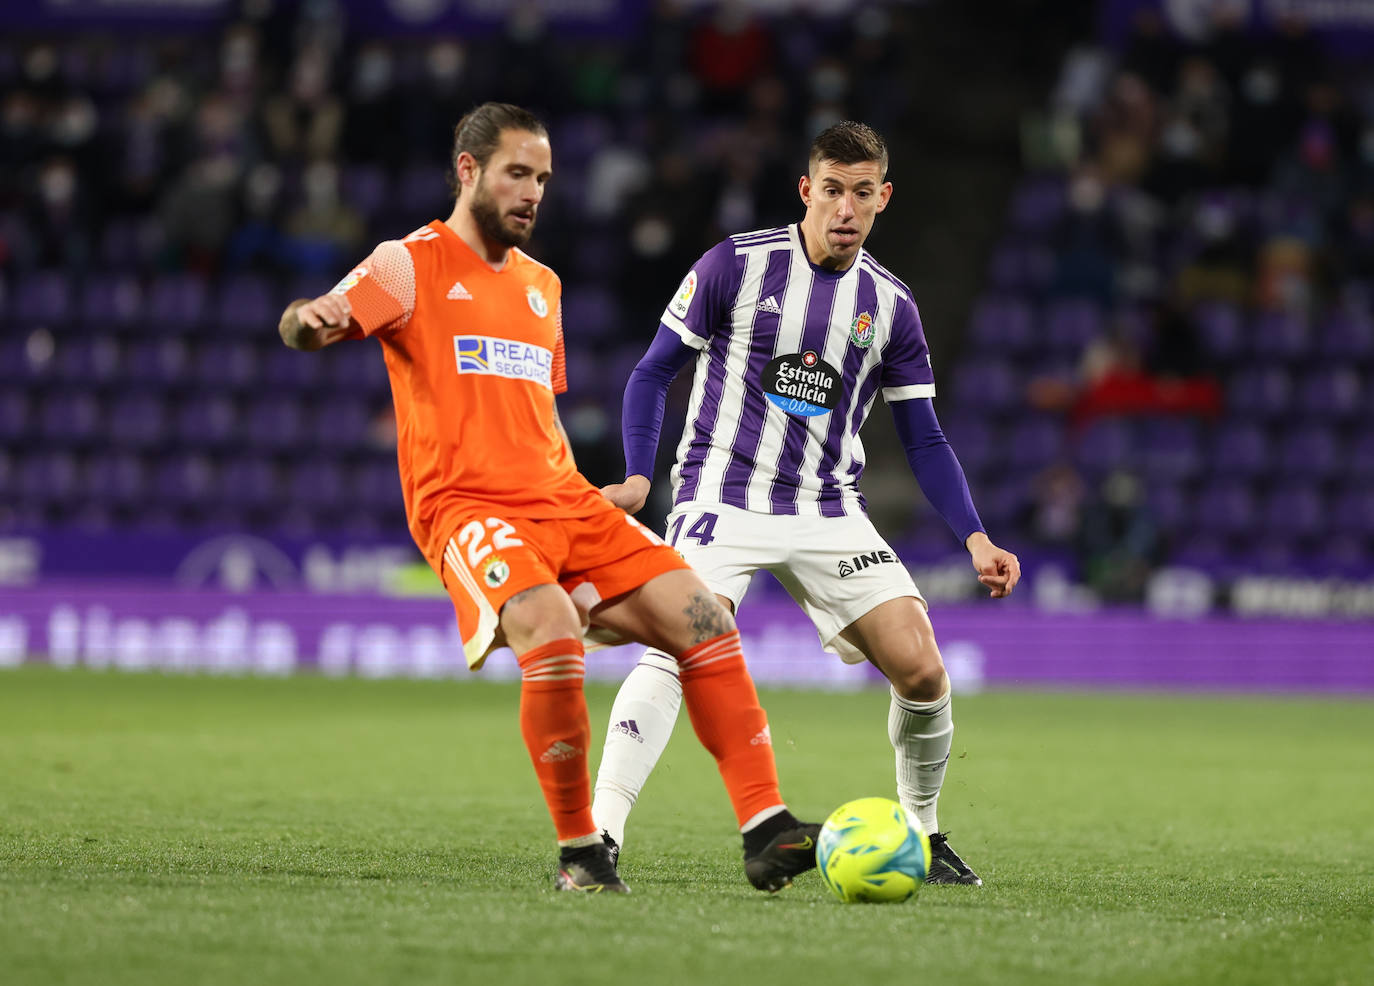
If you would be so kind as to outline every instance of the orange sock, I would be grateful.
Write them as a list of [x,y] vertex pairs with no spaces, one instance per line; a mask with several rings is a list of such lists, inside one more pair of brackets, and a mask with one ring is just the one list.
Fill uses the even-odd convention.
[[782,805],[767,719],[743,659],[738,630],[710,639],[677,656],[684,698],[694,730],[704,746],[714,755],[740,825],[766,810]]
[[572,637],[546,643],[517,657],[522,671],[520,714],[521,731],[560,842],[583,838],[597,832],[591,811],[591,796],[587,760],[590,730],[583,685],[585,667],[583,642]]

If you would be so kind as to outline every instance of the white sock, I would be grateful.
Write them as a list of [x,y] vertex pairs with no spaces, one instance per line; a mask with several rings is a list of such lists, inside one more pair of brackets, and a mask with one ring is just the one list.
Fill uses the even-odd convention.
[[603,754],[596,779],[592,813],[599,830],[604,829],[623,848],[627,819],[652,770],[668,744],[682,702],[682,690],[676,660],[662,651],[649,649],[623,683],[613,703]]
[[952,695],[948,689],[941,698],[929,703],[912,702],[899,697],[894,690],[891,694],[888,728],[889,736],[895,752],[898,799],[903,807],[915,814],[928,834],[939,832],[936,807],[952,745],[953,722],[951,709]]

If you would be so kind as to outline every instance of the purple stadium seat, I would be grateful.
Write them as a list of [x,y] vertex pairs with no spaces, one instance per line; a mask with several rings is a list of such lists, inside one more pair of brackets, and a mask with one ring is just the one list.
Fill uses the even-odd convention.
[[1012,227],[1027,232],[1042,233],[1052,228],[1063,214],[1066,200],[1064,184],[1060,179],[1034,178],[1023,184],[1014,197],[1010,212],[1010,223]]
[[138,456],[125,453],[98,453],[88,460],[83,471],[83,497],[90,502],[105,502],[123,505],[132,505],[141,503],[147,495],[149,484],[148,467]]
[[117,398],[109,409],[106,422],[108,441],[113,446],[134,449],[149,449],[161,444],[167,437],[171,424],[167,417],[167,411],[161,399],[154,395],[145,393],[129,393]]
[[216,471],[210,459],[204,455],[194,453],[162,459],[148,494],[156,501],[165,505],[184,506],[207,502],[211,497],[216,486]]
[[1258,519],[1258,513],[1254,495],[1249,485],[1229,479],[1224,479],[1203,488],[1198,495],[1194,509],[1194,522],[1197,529],[1222,536],[1252,534]]
[[1319,480],[1333,477],[1342,469],[1343,458],[1341,443],[1331,430],[1318,426],[1309,425],[1295,427],[1286,432],[1281,440],[1279,452],[1279,469],[1282,476],[1289,477],[1302,477]]
[[1322,498],[1311,485],[1284,485],[1272,491],[1265,499],[1261,512],[1261,518],[1265,535],[1276,534],[1284,539],[1308,538],[1315,537],[1324,531],[1325,518]]
[[1345,460],[1346,472],[1351,479],[1374,485],[1374,433],[1365,432],[1354,437],[1347,451]]
[[1157,481],[1151,477],[1146,487],[1146,505],[1151,518],[1159,529],[1166,533],[1174,533],[1188,528],[1192,520],[1191,503],[1182,486],[1174,483]]
[[53,373],[56,379],[68,384],[92,386],[107,384],[119,375],[121,368],[121,358],[120,347],[113,337],[102,334],[89,337],[77,336],[65,336],[58,341],[53,361]]
[[259,383],[260,367],[257,347],[253,343],[212,340],[200,345],[195,356],[194,378],[203,386],[210,389],[244,390],[256,387]]
[[1288,415],[1293,399],[1293,384],[1291,376],[1281,365],[1266,366],[1249,366],[1236,371],[1227,383],[1226,403],[1229,413],[1252,417],[1264,422]]
[[1203,458],[1199,424],[1195,420],[1180,418],[1166,418],[1148,421],[1144,426],[1141,445],[1141,459],[1145,474],[1152,482],[1155,478],[1173,481],[1187,480],[1194,477],[1202,470]]
[[131,274],[112,274],[94,275],[88,279],[81,295],[79,317],[81,322],[91,330],[118,329],[136,325],[143,316],[143,289],[137,277]]
[[604,287],[592,286],[569,289],[563,296],[563,322],[564,332],[587,342],[607,338],[615,338],[621,334],[622,323],[620,306],[614,294]]
[[1374,483],[1363,482],[1353,484],[1338,492],[1333,501],[1330,516],[1330,524],[1334,534],[1350,536],[1363,539],[1374,538]]
[[0,441],[7,447],[15,446],[31,437],[33,425],[33,404],[25,391],[17,389],[0,389]]
[[189,382],[192,367],[189,346],[180,338],[138,340],[129,346],[123,360],[123,377],[128,383],[138,387],[166,388],[182,382]]
[[[1060,419],[1043,415],[1036,415],[1019,420],[1013,425],[1002,453],[1006,464],[1015,469],[1035,471],[1059,459],[1064,452],[1067,442],[1065,426]],[[965,448],[960,444],[954,447],[962,462]]]
[[77,460],[73,455],[63,452],[48,451],[25,457],[18,463],[16,485],[21,495],[32,503],[45,504],[68,504],[75,500],[80,492],[80,472]]
[[317,354],[311,354],[322,363],[325,382],[335,393],[362,396],[375,395],[384,392],[390,387],[384,359],[378,345],[373,342],[337,345]]
[[1339,311],[1332,314],[1321,326],[1318,333],[1317,351],[1324,357],[1349,363],[1368,364],[1374,363],[1374,316],[1364,311],[1351,312]]
[[87,392],[79,390],[50,391],[43,398],[38,416],[38,430],[41,438],[52,444],[66,446],[83,446],[96,442],[103,424],[101,409],[96,399]]
[[307,392],[317,387],[324,378],[324,365],[320,354],[294,351],[282,344],[268,347],[262,368],[262,381],[271,389],[291,393]]
[[1074,448],[1074,459],[1084,471],[1093,474],[1100,475],[1115,469],[1133,466],[1136,456],[1136,437],[1130,423],[1114,418],[1103,418],[1092,422],[1077,438]]
[[1040,342],[1035,333],[1034,320],[1030,306],[1018,297],[996,297],[981,299],[975,307],[970,320],[970,339],[977,351],[973,355],[977,358],[1016,356],[1040,347]]
[[20,278],[15,286],[12,317],[16,321],[50,326],[65,321],[72,313],[73,286],[62,272],[54,270],[43,270],[28,274]]
[[1248,348],[1248,340],[1241,311],[1235,306],[1222,302],[1205,302],[1195,307],[1191,313],[1204,350],[1217,362],[1228,363],[1240,357]]
[[448,213],[451,201],[444,205],[447,194],[447,170],[425,165],[416,165],[405,170],[395,188],[393,205],[399,213],[417,219],[422,215],[435,216]]
[[189,450],[209,449],[218,450],[237,444],[241,436],[241,424],[239,412],[234,402],[226,397],[217,395],[196,397],[181,407],[172,416],[172,429],[179,444]]
[[1049,348],[1073,352],[1079,352],[1104,332],[1104,321],[1102,311],[1093,301],[1081,299],[1059,301],[1048,305],[1043,315],[1043,336]]
[[287,477],[285,490],[289,502],[307,504],[311,514],[350,505],[344,472],[334,460],[316,458],[297,461],[291,466]]
[[226,334],[265,340],[275,339],[277,323],[283,306],[274,295],[267,280],[260,275],[240,274],[225,279],[220,285],[216,295],[211,323]]
[[1310,323],[1303,317],[1286,313],[1266,313],[1259,316],[1251,327],[1252,351],[1258,356],[1286,360],[1292,360],[1308,356],[1314,348]]
[[277,475],[270,462],[258,457],[230,458],[221,469],[218,485],[218,500],[223,504],[243,508],[266,507],[280,502]]
[[246,434],[254,447],[269,450],[290,450],[303,442],[305,433],[305,417],[299,403],[290,397],[275,396],[257,401],[248,408],[246,416],[247,429]]
[[370,422],[366,406],[358,400],[336,398],[318,404],[314,410],[313,420],[309,424],[306,439],[310,446],[333,451],[348,449],[365,445]]
[[402,505],[402,496],[398,472],[395,463],[375,460],[363,463],[354,470],[350,487],[352,501],[356,506],[384,509]]
[[1272,469],[1271,443],[1266,431],[1258,425],[1243,421],[1230,420],[1218,428],[1213,437],[1207,461],[1216,476],[1244,479],[1256,477]]
[[340,183],[342,199],[359,212],[365,219],[370,219],[383,211],[388,202],[391,192],[390,178],[382,168],[371,165],[357,165],[348,167],[343,171]]
[[205,317],[208,290],[204,279],[199,274],[185,274],[163,275],[152,282],[149,291],[145,316],[154,327],[167,331],[188,332],[200,327]]
[[953,395],[959,404],[969,407],[979,407],[990,410],[1007,410],[1022,405],[1021,380],[1009,365],[999,361],[973,359],[959,364],[953,371]]
[[1340,422],[1352,420],[1361,414],[1363,401],[1362,382],[1359,372],[1348,366],[1335,366],[1310,370],[1300,379],[1297,391],[1296,410],[1300,415],[1325,422]]

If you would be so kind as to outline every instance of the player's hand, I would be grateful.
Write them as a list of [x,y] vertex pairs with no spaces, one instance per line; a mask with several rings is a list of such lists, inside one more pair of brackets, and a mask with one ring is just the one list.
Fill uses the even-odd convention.
[[651,486],[650,479],[641,475],[633,475],[626,478],[625,482],[602,487],[600,491],[610,502],[631,514],[637,513],[645,505]]
[[1020,565],[1016,555],[997,546],[982,532],[974,532],[965,543],[970,552],[973,566],[978,573],[978,581],[989,589],[991,598],[1003,598],[1010,595],[1020,578]]
[[317,330],[347,328],[351,322],[351,306],[347,296],[340,294],[329,293],[307,302],[296,309],[296,315],[302,325]]

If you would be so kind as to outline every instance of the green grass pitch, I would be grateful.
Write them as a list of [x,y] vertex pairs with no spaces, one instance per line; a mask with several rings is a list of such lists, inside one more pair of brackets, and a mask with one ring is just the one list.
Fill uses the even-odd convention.
[[[633,820],[622,867],[631,897],[585,897],[552,892],[553,837],[517,732],[515,687],[488,683],[186,677],[60,672],[33,667],[0,673],[0,984],[586,984],[868,983],[1367,984],[1374,978],[1374,710],[1370,702],[1030,693],[969,696],[957,701],[955,750],[940,813],[956,847],[986,879],[985,888],[929,887],[904,905],[847,905],[832,901],[814,873],[772,898],[745,884],[727,802],[712,764],[683,721]],[[848,798],[892,792],[885,695],[765,691],[785,791],[798,813],[818,819]],[[611,689],[589,688],[598,752]]]

